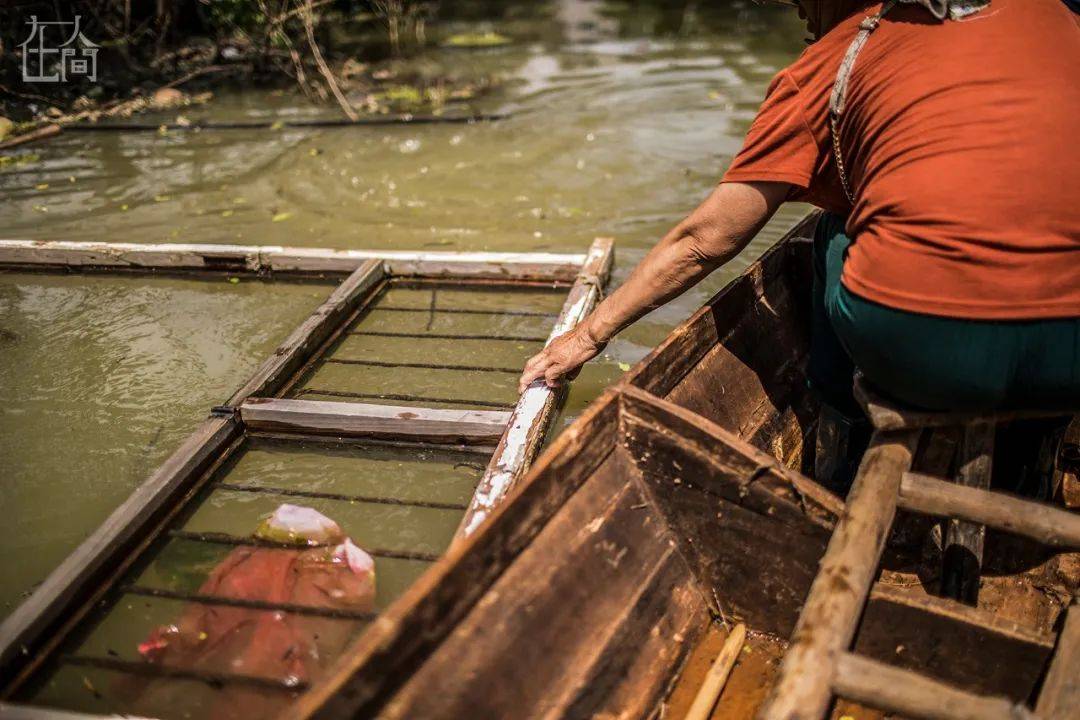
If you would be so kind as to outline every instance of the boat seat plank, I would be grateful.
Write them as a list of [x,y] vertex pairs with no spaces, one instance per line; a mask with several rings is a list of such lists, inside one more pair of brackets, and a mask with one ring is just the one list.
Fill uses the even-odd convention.
[[959,427],[981,422],[991,421],[996,423],[1022,419],[1057,417],[1072,414],[1061,410],[1031,410],[1027,409],[1003,411],[997,411],[992,413],[978,412],[926,411],[909,408],[892,401],[879,393],[860,376],[856,378],[854,389],[856,398],[877,430],[890,431],[912,429]]

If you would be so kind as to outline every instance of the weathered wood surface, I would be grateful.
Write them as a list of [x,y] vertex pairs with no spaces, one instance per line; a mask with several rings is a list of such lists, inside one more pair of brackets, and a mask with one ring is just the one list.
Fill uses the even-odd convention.
[[1003,698],[981,696],[963,691],[913,672],[897,668],[849,653],[840,653],[836,661],[836,668],[832,683],[835,692],[842,697],[879,709],[913,719],[936,720],[1022,720],[1034,717],[1026,708]]
[[226,406],[237,407],[248,398],[254,396],[265,397],[275,395],[281,387],[303,365],[310,360],[313,353],[346,319],[360,304],[374,295],[373,289],[385,279],[386,273],[382,262],[378,260],[368,260],[345,279],[330,295],[275,351],[256,371],[252,377],[227,400]]
[[743,620],[754,629],[787,637],[791,632],[829,540],[830,531],[843,506],[836,497],[716,425],[678,407],[632,388],[623,391],[623,430],[632,445],[631,457],[640,470],[647,496],[672,528],[674,539],[693,570],[715,615]]
[[584,412],[579,422],[561,434],[527,480],[514,489],[512,501],[500,505],[485,524],[466,541],[455,545],[380,616],[331,669],[326,678],[306,693],[282,715],[288,718],[335,718],[371,715],[399,688],[470,611],[489,588],[564,504],[610,455],[615,446],[618,411],[617,397],[609,390]]
[[653,353],[627,374],[622,383],[632,385],[691,410],[760,447],[794,468],[804,463],[803,441],[815,417],[803,377],[809,348],[807,295],[810,281],[810,247],[804,236],[811,234],[816,215],[803,222],[666,339]]
[[420,408],[416,407],[266,398],[249,398],[240,407],[242,419],[248,428],[258,431],[281,432],[343,436],[358,436],[452,444],[473,444],[496,443],[501,436],[510,417],[510,412],[495,411]]
[[370,259],[385,262],[389,274],[402,277],[570,282],[576,277],[587,256],[579,254],[462,252],[416,252],[383,250],[346,250],[266,246],[207,244],[159,244],[18,240],[0,240],[0,266],[160,271],[228,272],[234,274],[350,274]]
[[207,467],[240,433],[239,422],[234,418],[211,417],[203,422],[195,432],[82,543],[58,566],[53,570],[41,585],[0,624],[0,669],[5,680],[13,680],[19,665],[29,659],[53,625],[67,617],[112,566],[116,557],[137,540]]
[[[458,539],[469,536],[481,525],[527,470],[537,455],[562,398],[564,388],[551,389],[541,381],[536,381],[522,394],[487,469],[480,481],[456,534]],[[548,344],[572,329],[586,317],[599,300],[612,266],[614,244],[612,238],[597,238],[590,247],[583,265],[547,340]]]
[[824,529],[830,529],[844,508],[842,500],[802,474],[789,468],[772,455],[750,444],[746,439],[699,415],[666,399],[660,398],[635,387],[625,387],[620,390],[624,423],[637,422],[651,426],[678,440],[681,449],[705,455],[725,471],[725,484],[730,483],[735,487],[720,489],[718,493],[734,500],[743,500],[751,496],[758,496],[782,501],[787,507]]
[[[941,588],[943,595],[954,598],[973,606],[977,603],[985,540],[985,525],[965,519],[952,517],[947,520],[944,541]],[[960,448],[959,465],[956,481],[957,486],[983,492],[990,488],[994,444],[995,422],[984,420],[971,423],[965,426]]]
[[732,669],[743,647],[746,635],[746,626],[740,623],[732,631],[725,641],[720,653],[707,672],[706,677],[687,714],[685,720],[709,720],[717,700],[721,694]]
[[895,433],[876,433],[862,460],[844,511],[833,533],[798,620],[789,649],[781,665],[779,676],[759,716],[760,720],[818,720],[824,716],[831,698],[830,680],[836,658],[851,645],[895,514],[901,475],[910,468],[919,435],[916,431]]
[[1076,718],[1080,711],[1080,607],[1075,599],[1067,612],[1065,622],[1057,642],[1055,653],[1036,705],[1036,713],[1040,720],[1068,720]]
[[[669,545],[666,525],[652,514],[631,479],[633,472],[624,448],[617,448],[496,582],[380,716],[389,720],[410,718],[515,717],[548,718],[611,716],[605,703],[615,684],[634,681],[624,675],[640,652],[641,642],[668,612],[673,589],[692,582],[685,565]],[[668,635],[657,661],[669,674],[683,651],[682,644]],[[709,621],[700,596],[695,596],[699,633]]]
[[1028,537],[1049,546],[1061,548],[1080,548],[1080,515],[1042,503],[1022,499],[1003,493],[966,487],[923,474],[910,472],[904,475],[900,489],[900,506],[914,512],[943,517],[958,517],[1011,533]]
[[88,714],[39,706],[7,703],[0,703],[0,720],[149,720],[149,719],[131,715],[106,715]]
[[1017,702],[1026,701],[1036,687],[1053,648],[1054,636],[999,617],[990,611],[960,604],[953,601],[921,593],[918,587],[902,588],[878,582],[874,586],[859,626],[854,651],[866,657],[924,674],[971,692],[1006,696]]

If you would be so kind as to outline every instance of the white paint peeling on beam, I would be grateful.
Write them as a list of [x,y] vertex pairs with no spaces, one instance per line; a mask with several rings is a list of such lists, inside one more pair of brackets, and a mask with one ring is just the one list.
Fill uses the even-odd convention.
[[[537,380],[527,388],[520,398],[494,456],[479,484],[457,534],[458,539],[469,536],[490,516],[492,510],[505,498],[538,451],[543,434],[555,405],[557,394],[541,380]],[[561,312],[547,339],[548,345],[561,335],[569,331],[585,318],[600,299],[601,286],[610,271],[613,242],[609,239],[599,239],[592,244]]]
[[588,257],[582,254],[369,250],[214,244],[174,243],[151,244],[65,241],[0,240],[0,265],[37,266],[74,266],[161,269],[230,269],[251,272],[351,272],[368,259],[386,259],[391,274],[445,277],[528,278],[570,281]]

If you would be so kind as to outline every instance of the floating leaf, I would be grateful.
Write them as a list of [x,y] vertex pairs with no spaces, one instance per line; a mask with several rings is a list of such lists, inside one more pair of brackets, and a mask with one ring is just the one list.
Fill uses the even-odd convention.
[[423,103],[423,93],[418,88],[406,85],[391,85],[378,95],[387,102],[408,105],[419,105]]
[[44,190],[49,188],[49,183],[40,183],[35,186],[36,191],[37,190]]
[[221,212],[221,217],[231,217],[234,213],[234,211],[230,209],[226,209]]
[[284,126],[283,121],[279,120],[272,123],[269,129],[272,130],[281,130]]
[[239,284],[240,280],[238,277],[230,277],[228,281],[232,284]]
[[288,220],[292,217],[292,212],[281,212],[274,215],[271,222],[280,222]]
[[159,194],[160,195],[155,195],[154,198],[155,202],[164,202],[169,200],[171,198],[167,195],[163,195]]
[[619,361],[618,366],[621,371],[625,372],[630,370],[631,366],[629,363],[624,362],[620,362]]
[[467,33],[455,34],[448,38],[444,44],[451,47],[467,48],[476,47],[491,47],[509,44],[512,42],[511,38],[496,32],[489,31],[482,33]]

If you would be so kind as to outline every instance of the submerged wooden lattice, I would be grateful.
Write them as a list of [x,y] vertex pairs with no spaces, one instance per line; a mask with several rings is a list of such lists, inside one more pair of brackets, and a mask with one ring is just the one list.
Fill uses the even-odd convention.
[[[561,396],[540,384],[518,397],[515,382],[525,359],[578,322],[596,302],[611,265],[611,241],[599,239],[586,255],[462,253],[378,253],[277,248],[0,241],[0,266],[34,269],[293,275],[349,274],[330,296],[164,464],[0,626],[0,662],[4,679],[3,699],[88,712],[137,713],[168,717],[215,711],[229,716],[229,688],[241,707],[271,699],[273,707],[300,695],[314,678],[148,662],[135,648],[151,631],[194,607],[238,613],[255,625],[264,622],[314,622],[336,641],[323,649],[317,665],[323,669],[458,538],[475,529],[534,459]],[[356,612],[316,604],[276,603],[199,592],[210,572],[236,548],[285,551],[250,535],[260,518],[283,501],[311,506],[333,519],[375,559],[378,592],[372,612]],[[369,463],[376,457],[437,468],[457,485],[451,497],[420,495],[402,479],[401,468],[351,472],[346,487],[326,487],[325,471],[245,481],[245,468],[268,449]],[[130,688],[152,683],[167,689],[146,706]]]

